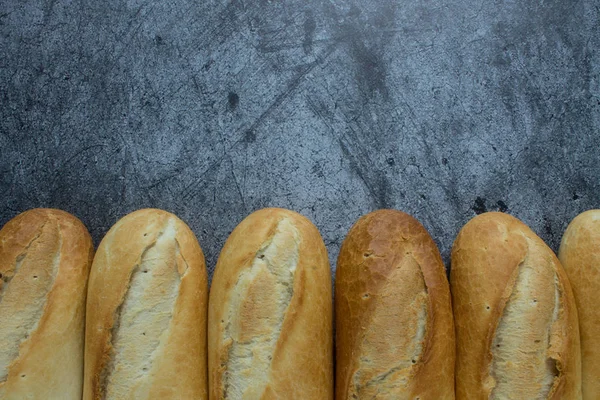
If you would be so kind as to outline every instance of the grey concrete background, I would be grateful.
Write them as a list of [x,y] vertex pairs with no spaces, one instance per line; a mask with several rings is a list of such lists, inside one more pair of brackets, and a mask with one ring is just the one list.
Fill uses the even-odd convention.
[[176,213],[192,227],[201,242],[211,272],[227,235],[250,211],[271,205],[297,210],[313,220],[322,233],[334,268],[339,247],[348,229],[359,216],[377,208],[397,208],[415,215],[434,236],[447,263],[452,241],[463,224],[480,211],[501,209],[523,219],[556,250],[565,226],[577,213],[600,206],[600,1],[378,0],[276,1],[1,0],[0,13],[0,224],[31,207],[56,207],[72,212],[87,224],[97,245],[110,226],[126,213],[141,207],[160,207]]

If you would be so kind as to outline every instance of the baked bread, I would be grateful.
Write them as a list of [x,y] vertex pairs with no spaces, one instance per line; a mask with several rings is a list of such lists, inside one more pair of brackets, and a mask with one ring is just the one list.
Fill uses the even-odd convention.
[[522,222],[507,214],[492,212],[482,214],[474,218],[463,227],[455,241],[452,251],[451,285],[457,342],[456,393],[458,399],[581,399],[581,379],[579,333],[576,309],[570,284],[560,263],[550,248]]
[[129,214],[116,223],[102,240],[93,262],[89,283],[87,307],[84,388],[83,400],[142,399],[206,399],[206,337],[207,277],[203,253],[193,233],[183,221],[168,212],[155,209],[144,209]]
[[573,290],[578,312],[582,354],[582,391],[584,400],[595,400],[600,399],[600,278],[600,210],[590,210],[579,215],[570,223],[563,236],[559,252],[559,258],[567,273]]
[[335,303],[336,329],[336,400],[366,399],[411,399],[454,399],[454,374],[455,352],[454,330],[449,286],[442,260],[436,245],[424,227],[410,215],[394,210],[379,210],[361,217],[352,227],[342,245],[337,263]]
[[17,216],[6,224],[0,231],[0,400],[16,399],[73,400],[81,398],[83,379],[83,365],[86,286],[93,255],[93,243],[85,226],[75,217],[63,211],[51,209],[33,209]]
[[255,212],[242,221],[229,236],[219,257],[212,281],[209,305],[209,383],[210,399],[304,399],[333,399],[332,330],[332,304],[331,279],[326,248],[317,229],[308,219],[292,211],[270,208]]

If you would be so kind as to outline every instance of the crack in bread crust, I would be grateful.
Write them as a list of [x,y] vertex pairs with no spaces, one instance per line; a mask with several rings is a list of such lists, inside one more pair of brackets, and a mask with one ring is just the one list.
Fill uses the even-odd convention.
[[[354,372],[352,379],[353,386],[350,392],[351,398],[389,398],[404,393],[408,395],[411,389],[409,383],[424,353],[427,330],[429,300],[427,289],[420,265],[412,256],[407,255],[406,259],[397,267],[388,279],[388,284],[377,296],[377,302],[371,316],[371,320],[358,348],[361,354],[359,358],[361,367]],[[398,304],[397,297],[413,297],[413,302],[407,305]],[[404,282],[400,288],[407,293],[398,294],[398,286],[393,282]],[[394,331],[390,331],[390,327],[395,327]]]
[[181,258],[179,244],[176,239],[176,221],[172,218],[167,220],[161,231],[157,233],[155,238],[141,253],[138,264],[132,270],[127,291],[114,315],[115,321],[111,331],[111,355],[110,360],[103,369],[100,380],[104,399],[122,398],[124,396],[132,396],[136,398],[147,398],[148,393],[140,393],[147,386],[139,384],[150,377],[155,358],[159,355],[165,332],[169,329],[178,296],[181,279],[187,269],[186,264],[181,275],[177,263]]
[[0,303],[2,302],[2,298],[4,294],[7,290],[11,280],[17,275],[24,260],[28,253],[30,248],[38,239],[42,234],[43,230],[47,223],[48,222],[44,222],[41,226],[36,234],[32,238],[19,255],[15,258],[14,267],[11,269],[3,273],[0,280]]
[[[6,381],[12,361],[16,359],[19,354],[21,347],[37,329],[39,322],[43,315],[48,295],[54,284],[61,258],[62,236],[58,221],[52,219],[52,224],[44,223],[41,228],[15,260],[15,264],[10,274],[4,274],[0,302],[0,349],[0,383]],[[20,304],[20,311],[17,318],[4,318],[11,310],[14,314],[14,304]],[[52,254],[52,257],[39,259],[45,254]],[[52,266],[48,269],[44,268],[42,265],[48,263]],[[52,238],[54,231],[56,232],[56,239]]]
[[266,241],[256,253],[250,266],[241,272],[232,290],[222,342],[227,346],[227,358],[224,362],[225,368],[222,399],[257,399],[263,396],[269,379],[271,364],[288,308],[292,300],[296,269],[299,259],[300,233],[289,219],[283,218],[278,223],[274,234]]
[[[559,380],[557,361],[550,356],[549,350],[552,345],[552,329],[559,316],[561,304],[558,278],[554,269],[543,268],[544,261],[529,258],[531,247],[536,245],[526,237],[529,248],[527,255],[517,268],[515,281],[495,331],[491,344],[492,361],[490,365],[491,390],[490,399],[508,399],[512,398],[547,399],[553,392]],[[525,375],[522,368],[513,368],[518,364],[528,369]]]

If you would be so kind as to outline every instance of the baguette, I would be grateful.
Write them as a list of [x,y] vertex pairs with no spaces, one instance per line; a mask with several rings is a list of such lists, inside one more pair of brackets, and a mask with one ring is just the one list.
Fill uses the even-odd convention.
[[258,211],[250,215],[237,226],[226,242],[217,263],[211,288],[209,306],[209,383],[210,399],[302,399],[333,399],[332,332],[332,304],[331,279],[326,248],[316,227],[306,218],[292,211],[271,208]]
[[600,210],[590,210],[579,215],[570,223],[563,237],[559,252],[559,258],[566,271],[572,286],[578,311],[582,354],[582,383],[583,399],[588,400],[595,400],[600,399],[600,336],[600,277]]
[[457,349],[456,387],[458,399],[581,399],[581,377],[579,335],[576,309],[570,284],[560,263],[550,248],[522,222],[506,213],[490,212],[475,217],[464,226],[455,241],[452,251],[451,287],[456,331]]
[[6,224],[0,231],[0,399],[48,399],[73,400],[81,398],[83,379],[83,362],[86,285],[93,254],[93,243],[85,226],[75,217],[65,212],[52,209],[33,209],[17,216]]
[[193,233],[186,224],[174,215],[158,209],[144,209],[129,214],[116,223],[102,240],[93,262],[89,283],[87,306],[84,389],[83,400],[137,399],[206,399],[206,335],[207,277],[203,253]]
[[455,353],[454,330],[449,286],[442,260],[436,245],[424,227],[413,217],[397,210],[379,210],[361,217],[352,227],[342,245],[337,263],[335,304],[336,320],[336,400],[363,399],[454,399],[454,369]]

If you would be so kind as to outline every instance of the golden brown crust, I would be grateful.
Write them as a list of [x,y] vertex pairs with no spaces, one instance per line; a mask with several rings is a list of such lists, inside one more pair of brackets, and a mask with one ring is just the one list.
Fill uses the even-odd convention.
[[[234,393],[228,396],[228,390],[244,393],[262,399],[295,398],[300,399],[333,399],[331,279],[326,249],[316,227],[307,218],[288,210],[271,208],[254,212],[238,225],[225,243],[216,266],[210,293],[209,314],[209,399],[236,398]],[[244,351],[244,340],[259,340],[259,345],[253,349],[254,359],[244,360],[236,354]],[[254,363],[260,367],[245,369],[244,362]],[[262,319],[260,312],[263,307],[269,307]],[[290,291],[283,290],[284,284],[292,286]],[[244,387],[234,389],[232,381]]]
[[[19,347],[19,354],[8,367],[8,375],[0,381],[0,398],[7,399],[39,398],[52,399],[80,399],[82,387],[86,284],[94,252],[91,238],[86,228],[76,217],[63,211],[52,209],[33,209],[19,215],[7,223],[0,231],[0,273],[3,277],[0,286],[0,319],[6,328],[8,321],[26,325],[33,323],[27,330],[25,338]],[[35,311],[36,305],[30,301],[31,296],[41,294],[38,320],[28,320],[27,313]],[[1,346],[5,352],[11,344],[5,342],[6,336],[0,333]]]
[[582,355],[582,383],[583,399],[588,400],[595,400],[600,398],[600,339],[598,335],[600,331],[600,309],[598,299],[600,291],[600,210],[589,210],[577,216],[569,225],[565,232],[560,247],[559,258],[570,280],[578,310]]
[[[360,218],[350,230],[340,250],[336,274],[336,398],[342,400],[366,397],[387,398],[454,399],[454,331],[449,287],[441,257],[435,243],[422,225],[408,214],[394,210],[378,210]],[[419,329],[414,325],[420,321],[415,315],[419,297],[423,297],[426,314],[423,322],[425,331],[419,338]],[[368,332],[373,325],[377,328],[370,340]],[[374,346],[368,342],[373,339],[379,343]],[[405,349],[412,349],[413,358]],[[388,349],[378,351],[382,345]],[[366,374],[370,380],[361,379]],[[366,363],[374,358],[376,362]]]
[[[559,399],[577,399],[581,397],[579,339],[576,310],[569,282],[557,258],[541,239],[519,220],[506,214],[493,212],[479,215],[467,223],[456,238],[452,251],[451,286],[456,333],[457,350],[456,373],[456,395],[458,399],[493,399],[497,395],[493,390],[507,376],[494,376],[495,367],[493,354],[501,354],[499,349],[501,341],[518,341],[520,336],[528,340],[536,335],[550,343],[544,353],[548,363],[555,364],[557,369],[546,398]],[[524,363],[525,353],[522,358],[511,359],[507,368],[523,380],[530,379],[529,388],[534,384],[533,375],[543,376],[548,371]],[[511,314],[517,303],[526,297],[519,291],[527,291],[554,299],[552,304],[537,304],[535,298],[531,301],[532,307],[541,307],[539,312],[531,312],[528,317],[517,313]],[[511,324],[522,328],[522,332],[509,332],[513,337],[496,338],[496,333],[501,332],[500,321],[505,318],[507,326]],[[548,321],[541,321],[543,307],[550,307]],[[545,326],[543,331],[532,331],[532,326]],[[544,342],[531,339],[531,347]],[[509,386],[518,387],[518,382],[504,382]],[[547,287],[542,285],[550,279],[555,283]],[[531,268],[525,271],[529,280],[523,278],[524,267]],[[556,295],[552,295],[549,290],[556,291]]]
[[[84,400],[109,398],[130,399],[153,398],[206,398],[206,347],[207,277],[203,253],[194,235],[187,225],[173,214],[158,209],[142,209],[127,215],[115,224],[102,240],[93,263],[88,289],[84,387]],[[126,367],[113,372],[116,357],[117,335],[125,340],[130,340],[125,335],[139,334],[140,339],[146,340],[146,332],[128,332],[126,326],[117,326],[127,307],[133,308],[154,307],[154,303],[162,304],[168,296],[169,279],[174,273],[177,277],[172,306],[165,323],[164,315],[152,315],[145,309],[137,319],[147,318],[146,325],[150,328],[162,329],[156,336],[156,346],[149,352],[143,347],[139,348],[151,354],[142,354],[141,360],[148,360],[135,382],[127,381],[127,388],[111,387],[109,396],[108,384],[119,379],[119,374],[132,374]],[[140,273],[139,268],[157,260],[165,264],[156,266],[156,271],[140,271],[152,276],[148,288],[127,304],[123,305],[133,284],[133,274]],[[133,341],[128,350],[131,357],[140,355],[132,352],[132,348],[138,349]],[[149,258],[145,256],[155,250]]]

